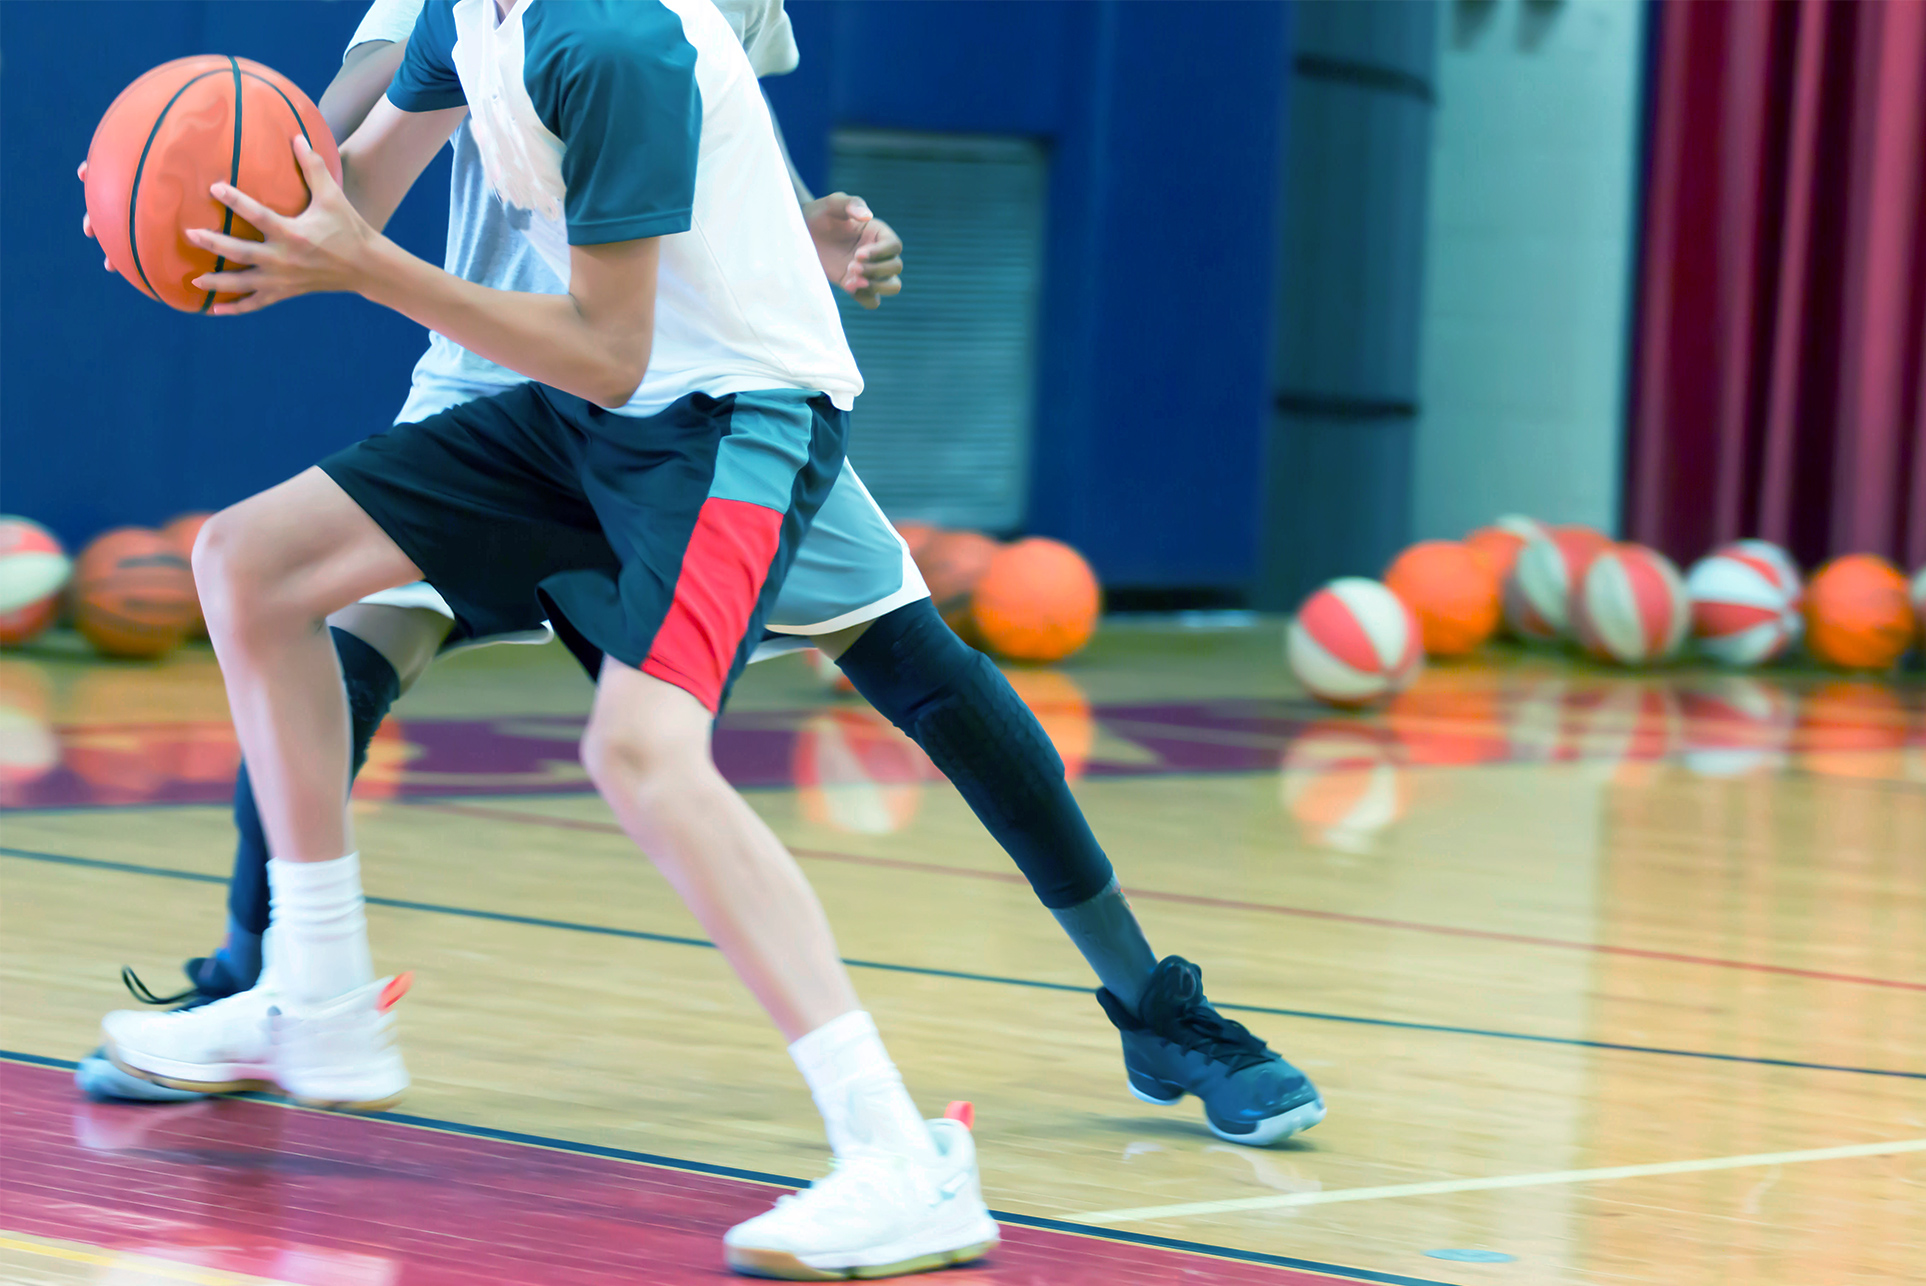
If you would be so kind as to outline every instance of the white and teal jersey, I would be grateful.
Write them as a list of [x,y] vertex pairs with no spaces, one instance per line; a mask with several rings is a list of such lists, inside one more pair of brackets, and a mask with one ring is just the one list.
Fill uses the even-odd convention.
[[[825,278],[804,226],[752,64],[730,23],[710,0],[522,0],[497,24],[494,0],[427,0],[388,98],[405,111],[469,106],[467,132],[493,193],[560,284],[568,274],[568,246],[662,236],[655,339],[647,374],[625,412],[647,416],[691,392],[718,394],[782,387],[821,391],[846,410],[862,388]],[[794,66],[785,19],[763,26],[753,43]]]

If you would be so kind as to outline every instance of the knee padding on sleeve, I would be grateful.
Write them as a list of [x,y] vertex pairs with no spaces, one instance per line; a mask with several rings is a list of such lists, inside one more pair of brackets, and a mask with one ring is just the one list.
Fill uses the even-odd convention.
[[920,745],[1024,872],[1042,902],[1051,909],[1076,905],[1106,888],[1114,873],[1066,783],[1063,762],[1039,722],[988,658],[962,642],[924,598],[876,620],[838,662],[863,697]]

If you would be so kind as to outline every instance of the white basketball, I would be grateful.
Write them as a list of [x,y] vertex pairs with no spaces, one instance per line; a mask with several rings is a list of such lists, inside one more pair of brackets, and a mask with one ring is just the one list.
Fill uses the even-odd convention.
[[1723,663],[1738,666],[1757,665],[1784,653],[1801,634],[1803,586],[1796,566],[1784,551],[1764,540],[1743,540],[1723,546],[1693,565],[1686,582],[1691,605],[1693,631],[1703,652]]
[[1551,527],[1534,518],[1518,514],[1508,514],[1499,517],[1492,523],[1493,527],[1518,536],[1528,542],[1540,539],[1551,539],[1554,531]]
[[1590,562],[1573,605],[1573,629],[1579,641],[1595,657],[1624,664],[1641,664],[1666,659],[1678,651],[1690,627],[1691,613],[1685,586],[1674,564],[1658,551],[1635,544],[1617,544],[1602,551]]
[[1319,699],[1341,706],[1358,706],[1406,687],[1422,666],[1423,656],[1418,624],[1411,610],[1383,584],[1366,578],[1350,577],[1335,579],[1305,600],[1287,631],[1286,660],[1299,681]]

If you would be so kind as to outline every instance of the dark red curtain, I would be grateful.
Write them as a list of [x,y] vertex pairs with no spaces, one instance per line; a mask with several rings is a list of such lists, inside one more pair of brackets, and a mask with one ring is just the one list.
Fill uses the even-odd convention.
[[1875,551],[1911,568],[1926,562],[1926,5],[1917,0],[1674,0],[1654,8],[1658,24],[1639,286],[1625,508],[1627,533],[1683,561],[1724,539],[1756,535],[1785,544],[1807,566],[1840,552]]

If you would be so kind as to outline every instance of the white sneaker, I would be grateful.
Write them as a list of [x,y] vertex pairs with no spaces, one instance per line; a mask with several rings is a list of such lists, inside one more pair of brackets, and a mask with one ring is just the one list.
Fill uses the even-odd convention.
[[274,988],[265,984],[205,1005],[169,1011],[120,1010],[109,1013],[102,1021],[103,1049],[114,1065],[136,1076],[175,1089],[214,1094],[272,1089],[273,1061],[269,1014],[279,1000]]
[[411,974],[381,979],[315,1007],[297,1008],[283,1001],[270,1011],[276,1083],[291,1097],[307,1105],[350,1111],[378,1111],[398,1103],[409,1086],[409,1077],[395,1041],[393,1008],[410,985]]
[[891,1152],[865,1151],[835,1162],[833,1172],[804,1191],[780,1198],[774,1209],[729,1230],[724,1239],[728,1264],[739,1273],[792,1280],[831,1280],[887,1277],[936,1269],[981,1258],[999,1243],[999,1233],[981,1198],[973,1139],[965,1121],[952,1117],[927,1123],[938,1152],[934,1162],[927,1165]]
[[177,1089],[216,1093],[279,1089],[308,1105],[372,1112],[395,1104],[410,1084],[394,1040],[392,1008],[409,986],[409,974],[395,978],[382,979],[316,1007],[297,1010],[271,982],[206,1005],[167,1012],[117,1010],[102,1020],[103,1047],[115,1066],[138,1077]]

